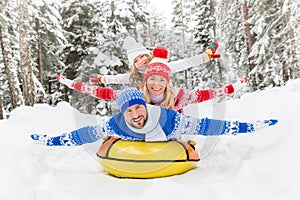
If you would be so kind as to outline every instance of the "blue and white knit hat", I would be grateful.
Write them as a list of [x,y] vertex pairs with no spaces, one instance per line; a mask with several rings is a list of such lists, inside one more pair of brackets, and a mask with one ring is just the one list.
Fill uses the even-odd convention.
[[123,114],[125,110],[129,107],[136,104],[141,104],[145,106],[146,108],[146,103],[144,98],[144,94],[139,90],[137,88],[125,86],[122,86],[121,90],[120,91],[117,96],[117,104],[120,109],[120,110]]

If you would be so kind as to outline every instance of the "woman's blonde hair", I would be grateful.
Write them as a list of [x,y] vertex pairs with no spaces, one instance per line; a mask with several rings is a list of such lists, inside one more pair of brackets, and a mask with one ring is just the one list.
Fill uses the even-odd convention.
[[[174,109],[175,99],[175,93],[172,87],[168,84],[167,85],[164,92],[164,99],[160,104],[161,107],[164,108],[170,109]],[[147,83],[144,81],[141,86],[140,90],[143,92],[145,99],[146,103],[150,104],[151,102],[150,93],[147,87]]]
[[[137,68],[134,66],[133,66],[129,79],[129,84],[132,85],[136,85],[138,86],[142,84],[144,78],[144,74],[139,72]],[[147,64],[151,63],[150,62],[153,58],[153,56],[148,54],[144,54],[147,56]]]

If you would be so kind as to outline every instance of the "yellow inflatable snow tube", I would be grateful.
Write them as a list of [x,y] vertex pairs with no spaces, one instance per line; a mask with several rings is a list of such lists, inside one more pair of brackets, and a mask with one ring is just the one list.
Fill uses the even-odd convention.
[[110,174],[117,177],[136,178],[151,178],[164,177],[183,173],[196,167],[199,160],[199,156],[197,151],[195,151],[195,142],[187,142],[176,140],[177,141],[159,142],[126,141],[118,137],[108,137],[103,143],[99,149],[97,154],[104,169],[106,171]]

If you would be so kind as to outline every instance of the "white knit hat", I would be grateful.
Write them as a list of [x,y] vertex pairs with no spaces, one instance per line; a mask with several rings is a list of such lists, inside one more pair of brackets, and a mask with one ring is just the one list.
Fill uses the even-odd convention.
[[137,43],[135,39],[131,37],[126,37],[123,44],[123,48],[127,51],[128,60],[130,64],[133,68],[134,64],[134,62],[133,62],[136,57],[140,55],[145,54],[151,55],[151,52],[148,50],[143,46],[138,43]]

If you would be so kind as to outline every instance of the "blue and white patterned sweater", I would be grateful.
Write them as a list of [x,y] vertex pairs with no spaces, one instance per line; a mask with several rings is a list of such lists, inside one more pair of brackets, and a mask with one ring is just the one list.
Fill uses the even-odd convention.
[[[210,119],[206,118],[198,119],[185,115],[179,113],[175,111],[162,108],[158,106],[148,105],[147,103],[148,118],[144,128],[138,129],[128,126],[121,112],[116,114],[107,121],[96,126],[90,126],[84,127],[69,133],[54,137],[45,135],[35,134],[31,135],[32,139],[41,142],[45,145],[50,146],[63,146],[80,145],[94,142],[105,136],[109,136],[116,135],[125,140],[156,141],[166,141],[178,138],[183,134],[197,134],[207,136],[230,134],[235,135],[239,133],[251,133],[258,129],[256,124],[234,121],[229,121]],[[259,123],[259,127],[265,127],[276,124],[278,120],[265,120]]]

